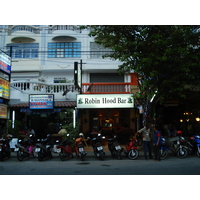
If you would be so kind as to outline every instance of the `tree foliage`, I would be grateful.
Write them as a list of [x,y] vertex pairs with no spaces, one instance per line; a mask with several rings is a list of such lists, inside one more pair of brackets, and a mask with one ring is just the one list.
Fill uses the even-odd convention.
[[199,26],[186,25],[188,26],[178,25],[95,25],[93,26],[88,26],[91,30],[89,35],[95,38],[96,42],[107,48],[111,48],[112,52],[105,56],[122,62],[118,69],[119,73],[123,74],[132,71],[136,72],[138,76],[138,82],[140,89],[140,94],[136,94],[142,99],[145,99],[149,101],[155,92],[165,98],[173,97],[178,95],[183,96],[186,94],[185,85],[195,86],[200,85],[200,77],[199,70],[200,72],[199,57],[199,34],[198,30]]

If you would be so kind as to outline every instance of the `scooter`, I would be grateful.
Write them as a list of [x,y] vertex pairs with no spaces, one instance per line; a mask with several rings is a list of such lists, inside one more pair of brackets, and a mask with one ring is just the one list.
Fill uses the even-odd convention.
[[129,157],[128,158],[132,160],[136,159],[139,155],[139,151],[137,147],[137,140],[135,139],[131,139],[127,145],[126,146],[126,151],[124,151],[125,155]]
[[43,161],[43,159],[47,157],[51,158],[53,157],[52,154],[52,150],[53,146],[51,142],[51,136],[49,135],[47,135],[47,138],[43,139],[39,140],[41,139],[38,139],[36,144],[35,153],[37,153],[37,156],[39,161]]
[[[66,160],[70,158],[73,158],[73,153],[71,143],[70,143],[68,138],[66,139],[65,139],[56,147],[57,149],[57,153],[59,153],[59,156],[62,161]],[[67,137],[69,137],[69,134],[67,134]]]
[[124,149],[120,147],[119,143],[116,138],[118,137],[116,136],[113,137],[115,138],[110,138],[106,141],[108,141],[108,147],[111,153],[111,156],[114,157],[112,158],[117,157],[120,161],[122,157],[121,154],[124,150]]
[[169,153],[169,149],[166,147],[165,142],[166,141],[164,137],[161,137],[160,153],[161,160],[163,160],[167,157]]
[[23,161],[25,157],[26,158],[34,158],[34,153],[33,148],[34,144],[33,135],[30,135],[29,138],[24,140],[20,139],[19,139],[17,144],[14,146],[16,147],[14,151],[17,152],[17,157],[19,161]]
[[0,139],[0,161],[2,161],[6,158],[9,158],[10,160],[11,154],[10,147],[9,143],[11,138],[12,140],[12,135],[8,135],[6,139]]
[[190,137],[186,144],[188,148],[188,150],[190,154],[195,153],[196,153],[199,158],[200,156],[200,136],[198,135],[192,135],[194,136]]
[[103,160],[104,160],[105,156],[105,152],[103,151],[102,140],[103,139],[105,139],[104,135],[103,137],[99,132],[97,136],[97,137],[92,138],[92,145],[95,157],[100,159]]
[[173,138],[169,138],[168,140],[169,144],[169,150],[170,150],[176,155],[177,155],[178,158],[185,158],[187,156],[188,152],[188,147],[184,144],[186,144],[186,142],[185,138],[179,135],[179,136]]

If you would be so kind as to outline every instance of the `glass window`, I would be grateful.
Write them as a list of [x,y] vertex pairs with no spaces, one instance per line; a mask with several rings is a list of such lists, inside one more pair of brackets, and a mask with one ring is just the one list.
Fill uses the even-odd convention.
[[48,57],[51,58],[53,57],[58,58],[62,57],[69,58],[77,57],[81,57],[81,43],[79,42],[69,42],[65,43],[48,43]]
[[23,43],[25,44],[19,43],[16,43],[12,44],[7,44],[7,52],[9,56],[10,54],[11,46],[12,48],[12,58],[38,58],[38,55],[39,43]]

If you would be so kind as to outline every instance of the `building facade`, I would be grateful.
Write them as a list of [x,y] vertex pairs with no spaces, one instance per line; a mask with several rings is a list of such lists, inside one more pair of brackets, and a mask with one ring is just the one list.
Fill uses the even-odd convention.
[[[122,63],[118,61],[114,61],[108,58],[103,59],[101,55],[108,54],[110,50],[95,43],[95,38],[88,36],[90,30],[85,29],[81,31],[80,26],[70,25],[0,25],[0,49],[8,54],[12,59],[12,70],[10,84],[10,100],[9,104],[11,120],[14,114],[16,119],[23,122],[25,126],[32,126],[39,134],[47,125],[51,121],[58,121],[63,124],[68,122],[72,117],[73,110],[77,107],[77,94],[81,93],[85,95],[100,95],[115,94],[119,96],[122,94],[132,94],[138,91],[137,82],[134,73],[121,76],[117,73],[118,65]],[[93,131],[91,129],[103,129],[105,133],[114,132],[119,124],[124,124],[131,129],[136,130],[138,123],[138,110],[133,106],[132,108],[112,107],[108,108],[85,108],[78,109],[77,113],[78,119],[81,124],[81,129],[84,133]],[[54,94],[54,110],[34,110],[29,109],[29,94]],[[78,62],[82,67],[82,73],[81,88],[79,91],[74,85],[74,62]]]

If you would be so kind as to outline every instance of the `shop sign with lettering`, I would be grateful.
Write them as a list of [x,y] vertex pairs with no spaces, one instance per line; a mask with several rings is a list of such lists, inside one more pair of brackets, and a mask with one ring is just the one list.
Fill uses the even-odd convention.
[[86,95],[82,94],[78,94],[77,97],[77,108],[132,108],[134,107],[134,103],[133,94],[103,94],[91,95],[93,94]]

